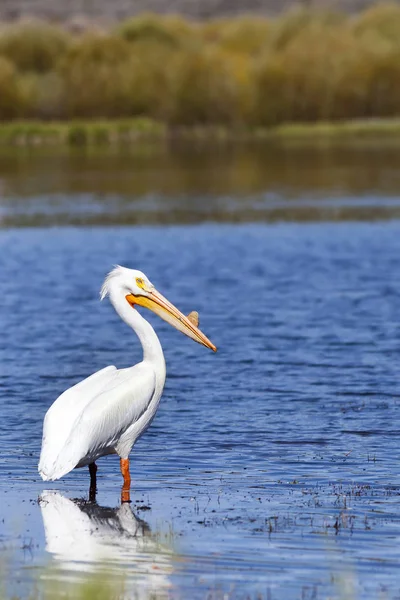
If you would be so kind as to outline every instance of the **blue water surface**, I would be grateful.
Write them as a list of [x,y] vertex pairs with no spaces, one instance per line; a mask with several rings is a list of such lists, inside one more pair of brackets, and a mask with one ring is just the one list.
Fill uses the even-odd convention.
[[[26,597],[34,584],[40,588],[52,569],[68,583],[94,572],[103,558],[112,572],[124,571],[125,597],[189,599],[252,598],[286,600],[301,598],[398,598],[400,586],[399,375],[400,335],[400,222],[379,223],[224,225],[23,229],[0,230],[0,367],[0,421],[2,425],[0,468],[0,551],[10,568],[2,571],[3,584],[10,593]],[[97,504],[72,501],[88,497],[87,469],[76,470],[57,483],[42,483],[37,472],[43,417],[48,407],[62,391],[105,365],[128,366],[142,359],[138,340],[106,302],[99,303],[99,291],[104,275],[115,264],[142,269],[166,297],[184,311],[199,310],[201,327],[218,347],[217,355],[196,344],[149,313],[145,313],[159,333],[167,361],[167,381],[157,418],[132,451],[132,504],[121,511],[119,496],[121,481],[117,456],[100,459]]]

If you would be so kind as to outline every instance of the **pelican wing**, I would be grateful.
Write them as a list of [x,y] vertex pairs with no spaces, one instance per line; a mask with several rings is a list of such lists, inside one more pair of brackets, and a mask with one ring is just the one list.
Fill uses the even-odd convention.
[[117,370],[115,366],[108,366],[90,376],[63,392],[51,406],[47,412],[44,421],[43,428],[42,447],[38,470],[42,475],[47,473],[54,456],[57,457],[65,443],[76,420],[85,408],[92,400],[115,377]]
[[[43,479],[50,480],[58,479],[80,464],[87,464],[102,454],[106,454],[108,449],[112,452],[120,437],[141,417],[148,407],[155,390],[155,372],[149,364],[142,362],[132,368],[108,371],[101,382],[95,380],[92,387],[87,385],[75,391],[73,402],[69,396],[61,402],[62,395],[51,408],[46,416],[44,427],[42,451],[39,466],[39,471]],[[63,432],[60,439],[56,439],[55,431]],[[67,414],[72,408],[73,418]],[[58,402],[57,410],[53,409]],[[81,383],[88,383],[89,379]]]

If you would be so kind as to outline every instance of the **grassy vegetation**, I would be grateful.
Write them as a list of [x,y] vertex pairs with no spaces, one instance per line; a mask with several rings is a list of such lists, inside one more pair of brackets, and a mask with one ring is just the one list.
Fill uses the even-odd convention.
[[88,121],[74,120],[68,122],[56,121],[47,122],[34,120],[18,120],[0,123],[0,144],[26,145],[55,144],[64,144],[74,146],[97,145],[130,142],[140,139],[165,138],[167,131],[164,124],[145,118],[137,118],[128,120],[92,120]]
[[144,118],[121,120],[75,120],[67,122],[57,121],[50,122],[18,120],[0,123],[0,145],[27,146],[47,145],[86,146],[117,145],[134,143],[139,140],[148,140],[189,139],[194,142],[211,141],[219,142],[230,141],[247,141],[256,140],[271,141],[332,144],[343,141],[354,142],[377,139],[381,142],[400,144],[400,119],[357,120],[334,123],[330,122],[287,124],[266,128],[234,128],[219,126],[206,126],[170,128],[160,122]]
[[[46,140],[77,143],[108,142],[118,139],[134,139],[141,135],[165,135],[165,128],[201,128],[214,131],[259,132],[271,128],[280,135],[304,135],[305,128],[294,128],[293,124],[362,120],[356,132],[370,128],[377,134],[379,119],[384,119],[383,132],[399,132],[398,122],[389,126],[387,120],[400,116],[400,4],[378,4],[355,17],[326,11],[298,9],[274,19],[245,17],[204,22],[194,22],[178,17],[163,17],[149,14],[127,20],[111,30],[88,30],[79,34],[73,34],[53,25],[37,22],[1,25],[0,33],[0,140],[16,142]],[[349,126],[341,126],[338,131],[349,133]],[[323,126],[324,133],[332,133],[331,129]],[[276,129],[289,123],[291,128]],[[320,127],[311,134],[322,132]]]

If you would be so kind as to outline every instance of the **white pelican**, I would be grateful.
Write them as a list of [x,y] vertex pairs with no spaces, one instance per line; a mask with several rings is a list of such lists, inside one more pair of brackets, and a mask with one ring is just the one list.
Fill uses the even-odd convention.
[[95,373],[62,393],[49,409],[44,419],[42,447],[38,470],[43,480],[57,480],[75,468],[89,466],[92,489],[96,484],[96,460],[102,456],[115,453],[119,455],[121,472],[124,478],[123,499],[129,500],[130,478],[128,457],[135,442],[146,430],[155,416],[163,390],[166,374],[165,360],[160,342],[153,328],[136,309],[137,305],[147,307],[182,332],[197,342],[215,351],[217,347],[198,329],[196,316],[185,316],[156,290],[154,286],[142,272],[118,266],[106,276],[100,295],[103,300],[107,295],[119,316],[136,332],[143,347],[143,361],[132,367],[118,370],[115,366],[109,366]]

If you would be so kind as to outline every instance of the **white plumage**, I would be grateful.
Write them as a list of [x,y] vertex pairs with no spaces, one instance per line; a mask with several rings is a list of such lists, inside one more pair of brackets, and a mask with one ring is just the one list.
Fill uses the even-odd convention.
[[[44,480],[56,480],[75,468],[90,465],[102,456],[115,453],[126,461],[135,442],[145,431],[154,417],[162,394],[166,375],[164,358],[161,346],[155,331],[136,309],[136,305],[144,306],[152,310],[191,338],[216,351],[216,348],[197,327],[195,319],[186,317],[159,293],[144,274],[139,271],[118,267],[107,276],[101,291],[102,300],[107,294],[120,317],[137,333],[143,348],[143,361],[133,367],[119,370],[112,366],[104,368],[62,393],[49,409],[44,420],[42,447],[39,465],[39,472]],[[121,461],[121,469],[127,482]]]
[[[122,458],[127,458],[134,443],[141,432],[138,424],[148,409],[155,390],[156,376],[152,366],[143,362],[129,369],[118,370],[114,367],[108,367],[92,376],[63,393],[50,408],[45,417],[44,425],[41,457],[39,470],[44,480],[57,480],[76,467],[81,467],[96,461],[100,456],[116,453]],[[58,426],[62,422],[62,432]],[[86,392],[89,384],[91,389]]]

